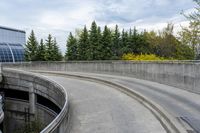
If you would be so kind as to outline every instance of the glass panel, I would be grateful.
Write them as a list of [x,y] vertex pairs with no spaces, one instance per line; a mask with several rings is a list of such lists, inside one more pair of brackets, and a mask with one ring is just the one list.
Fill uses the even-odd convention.
[[12,62],[12,55],[8,46],[6,46],[8,45],[4,43],[0,43],[0,62]]
[[9,44],[10,48],[11,47],[15,60],[15,62],[19,62],[24,61],[24,49],[22,45],[20,44]]
[[[10,44],[0,43],[0,62],[13,62],[12,55],[12,54],[13,53],[14,58],[16,62],[19,62],[24,61],[24,49],[22,45],[18,44]],[[12,51],[12,53],[11,53],[10,49],[11,48]],[[9,45],[11,47],[9,48],[8,45]]]

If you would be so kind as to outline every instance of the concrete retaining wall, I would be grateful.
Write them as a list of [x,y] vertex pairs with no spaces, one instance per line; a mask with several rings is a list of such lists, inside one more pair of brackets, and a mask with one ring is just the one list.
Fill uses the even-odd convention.
[[200,65],[198,62],[186,61],[182,61],[160,62],[141,62],[137,61],[133,62],[123,61],[93,61],[89,62],[85,61],[82,61],[78,62],[37,62],[29,63],[9,64],[5,64],[4,67],[15,67],[28,70],[44,70],[59,71],[80,72],[103,73],[120,75],[129,76],[137,78],[142,79],[153,81],[160,83],[169,85],[184,89],[195,93],[200,93]]
[[22,101],[15,99],[6,98],[5,105],[5,112],[4,127],[4,131],[7,133],[11,133],[16,132],[16,131],[21,129],[25,124],[25,120],[27,117],[27,115],[29,115],[30,121],[36,121],[41,123],[43,125],[37,125],[40,126],[44,127],[46,126],[51,122],[54,120],[57,115],[57,114],[38,104],[37,106],[36,104],[36,109],[35,114],[26,114],[25,110],[23,109],[31,107],[30,106],[30,104],[26,101]]
[[[46,125],[45,129],[40,133],[66,133],[67,131],[68,125],[67,127],[68,121],[68,99],[66,89],[54,82],[44,77],[33,74],[29,72],[21,71],[23,70],[6,69],[4,68],[2,72],[3,77],[3,81],[1,85],[4,89],[17,90],[28,92],[29,96],[29,100],[27,101],[12,99],[7,98],[6,102],[6,106],[7,117],[10,120],[14,119],[18,121],[16,123],[23,123],[23,119],[24,108],[29,108],[30,112],[30,119],[33,119],[39,117],[43,124]],[[60,113],[58,114],[52,110],[44,106],[37,103],[36,104],[37,99],[36,95],[39,95],[49,100],[60,108]],[[8,127],[6,132],[13,132],[14,126],[16,127],[19,125],[15,125],[13,120]]]

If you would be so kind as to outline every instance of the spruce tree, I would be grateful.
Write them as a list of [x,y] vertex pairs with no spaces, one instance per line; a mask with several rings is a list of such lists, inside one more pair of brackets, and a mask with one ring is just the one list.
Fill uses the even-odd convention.
[[150,44],[147,40],[146,35],[145,37],[145,32],[146,31],[142,32],[139,34],[137,43],[138,49],[138,53],[143,54],[150,54],[151,53],[151,49]]
[[128,33],[128,37],[127,48],[128,52],[127,50],[128,53],[133,53],[134,48],[135,50],[136,43],[136,39],[137,39],[135,35],[136,35],[136,34],[135,30],[136,31],[134,28],[133,32],[131,28],[130,28]]
[[25,46],[25,57],[26,61],[36,61],[37,59],[37,53],[38,47],[38,43],[33,30],[32,30],[27,42],[27,44]]
[[54,55],[53,51],[54,53],[53,48],[54,43],[51,35],[49,34],[47,39],[46,42],[46,57],[45,57],[47,61],[52,61],[54,56]]
[[78,53],[78,60],[87,60],[88,59],[87,56],[87,52],[89,49],[89,40],[88,35],[89,37],[88,33],[88,29],[87,31],[86,25],[80,35],[78,45],[77,51]]
[[101,29],[99,26],[97,29],[97,40],[96,38],[97,44],[97,53],[96,60],[98,60],[102,59],[102,49],[103,51],[102,37]]
[[112,53],[113,57],[111,58],[116,59],[117,59],[121,56],[120,51],[121,48],[120,43],[120,34],[119,29],[117,24],[115,27],[115,29],[113,37],[112,49],[113,55]]
[[137,27],[134,27],[132,35],[130,37],[131,44],[130,42],[131,45],[129,47],[130,50],[128,51],[133,53],[136,54],[140,54],[139,50],[138,52],[138,47],[139,47],[137,42],[138,40],[138,35],[139,37],[138,32],[136,28]]
[[67,51],[65,55],[66,59],[69,60],[77,60],[77,52],[78,54],[77,45],[77,39],[73,36],[71,32],[70,32],[67,42]]
[[128,34],[123,28],[122,32],[120,44],[122,48],[121,48],[120,52],[120,56],[121,58],[123,54],[129,53],[128,40],[129,42],[128,35]]
[[98,31],[96,22],[94,22],[96,21],[92,22],[91,29],[90,28],[89,43],[89,48],[87,52],[88,61],[89,60],[96,60],[97,58],[98,50],[97,46],[98,48],[98,41],[97,43],[98,37]]
[[38,46],[37,59],[39,61],[45,61],[46,60],[45,57],[46,53],[46,49],[45,45],[43,41],[43,39],[41,39],[39,47]]
[[130,30],[129,35],[129,43],[128,45],[129,49],[129,53],[140,54],[146,54],[150,53],[151,49],[150,51],[149,44],[146,39],[145,36],[144,32],[138,33],[137,29],[135,27],[133,31]]
[[102,43],[103,47],[102,52],[102,58],[103,60],[107,60],[111,59],[112,55],[112,35],[110,30],[106,25],[104,28],[102,39]]
[[58,45],[57,44],[56,38],[54,38],[53,43],[53,54],[54,54],[52,58],[53,61],[61,61],[62,59],[62,53],[61,53]]

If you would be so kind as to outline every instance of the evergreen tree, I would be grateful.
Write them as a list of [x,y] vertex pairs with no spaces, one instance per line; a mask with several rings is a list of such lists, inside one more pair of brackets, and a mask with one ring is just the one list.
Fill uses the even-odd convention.
[[33,30],[32,30],[27,42],[27,44],[25,46],[25,59],[28,61],[36,61],[37,59],[37,53],[38,47],[38,43]]
[[107,60],[111,59],[112,55],[112,35],[110,30],[106,25],[103,32],[102,41],[102,47],[103,45],[101,56],[102,54],[102,58],[103,60]]
[[58,45],[57,44],[56,38],[54,38],[53,43],[53,55],[52,60],[55,61],[61,61],[62,59],[62,53],[61,53]]
[[97,60],[97,55],[98,57],[97,53],[98,55],[98,40],[97,42],[98,38],[98,30],[96,22],[94,22],[96,21],[92,22],[91,29],[90,28],[89,43],[89,48],[87,52],[88,61],[89,60]]
[[128,44],[129,39],[128,38],[128,34],[123,28],[122,32],[120,44],[122,48],[121,49],[120,53],[120,57],[124,54],[129,53],[130,52]]
[[120,34],[119,29],[117,24],[115,27],[115,29],[113,37],[112,50],[113,54],[111,55],[113,55],[112,59],[117,59],[121,56],[120,51],[121,47],[122,48],[120,44]]
[[135,50],[137,38],[137,31],[135,27],[133,31],[132,31],[131,27],[128,33],[127,47],[127,52],[130,53],[135,53]]
[[44,61],[47,59],[45,57],[46,53],[46,49],[45,45],[43,41],[43,39],[41,39],[39,47],[38,46],[37,59],[39,61]]
[[45,57],[47,61],[52,61],[54,56],[54,49],[53,51],[54,45],[53,47],[54,43],[51,35],[49,34],[47,39],[46,42],[46,57]]
[[138,47],[138,39],[139,37],[136,27],[134,27],[133,33],[130,38],[131,42],[131,45],[129,47],[131,50],[130,51],[135,54],[140,54],[140,51],[138,49],[139,45]]
[[138,34],[138,37],[136,45],[137,50],[138,54],[150,54],[151,52],[150,44],[148,42],[145,35],[145,32],[141,32],[143,33]]
[[103,50],[102,37],[101,29],[99,26],[97,29],[97,41],[96,39],[97,43],[97,47],[96,60],[101,60],[102,58],[102,48]]
[[89,40],[88,35],[89,37],[88,32],[86,26],[85,26],[82,32],[81,32],[78,44],[77,53],[78,51],[78,60],[87,60],[88,59],[87,56],[87,52],[89,49]]
[[139,54],[146,54],[150,53],[149,43],[146,41],[145,37],[144,32],[140,33],[139,34],[137,30],[135,27],[133,31],[130,29],[129,33],[128,50],[130,53]]
[[66,59],[71,60],[77,60],[77,52],[78,54],[77,45],[77,39],[73,36],[71,32],[70,32],[67,42],[67,49],[66,56],[65,54]]

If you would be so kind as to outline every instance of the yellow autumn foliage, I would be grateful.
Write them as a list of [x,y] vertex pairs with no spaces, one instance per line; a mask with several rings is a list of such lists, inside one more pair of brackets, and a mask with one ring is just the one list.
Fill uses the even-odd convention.
[[130,53],[126,54],[125,53],[122,57],[122,60],[134,60],[141,61],[148,60],[146,61],[150,60],[148,61],[159,60],[168,60],[170,59],[166,59],[162,57],[159,57],[153,54],[143,54],[137,55]]

